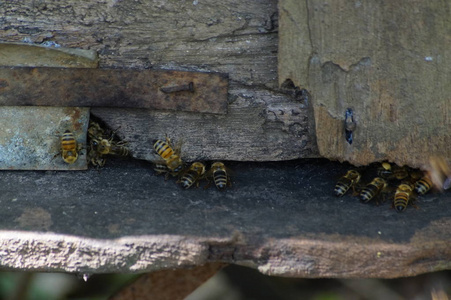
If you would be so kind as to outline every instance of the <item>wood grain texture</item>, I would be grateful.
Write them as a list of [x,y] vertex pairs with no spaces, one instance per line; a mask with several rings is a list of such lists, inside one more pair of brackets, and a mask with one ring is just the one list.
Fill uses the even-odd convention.
[[228,116],[222,117],[211,117],[202,115],[176,114],[153,111],[132,112],[128,111],[117,112],[109,110],[96,109],[96,114],[112,127],[121,126],[119,133],[128,140],[137,158],[149,159],[149,140],[169,134],[175,138],[185,136],[184,152],[187,158],[202,157],[206,159],[262,160],[284,160],[305,157],[317,156],[313,125],[309,121],[313,115],[308,102],[300,103],[292,91],[283,91],[278,88],[277,75],[278,28],[277,0],[253,1],[171,1],[151,2],[141,1],[73,1],[49,1],[5,2],[0,5],[0,13],[4,16],[0,38],[7,41],[54,42],[65,47],[73,47],[96,50],[99,54],[100,67],[166,69],[227,73],[230,81]]
[[[242,89],[230,88],[229,93],[235,100],[229,106],[229,113],[224,116],[219,115],[175,112],[167,112],[133,109],[121,110],[101,108],[91,108],[91,114],[107,122],[112,129],[119,128],[118,135],[123,139],[128,141],[133,157],[152,161],[157,159],[153,146],[153,139],[164,139],[166,134],[174,141],[183,140],[182,157],[185,161],[202,160],[270,160],[284,160],[301,155],[307,157],[313,155],[312,144],[310,136],[307,110],[301,107],[305,105],[298,101],[287,101],[285,94],[259,90],[251,90],[247,87],[245,95]],[[255,99],[250,104],[249,98]]]
[[[280,53],[285,55],[279,59],[280,83],[289,77],[296,85],[307,86],[313,97],[318,147],[321,155],[330,159],[345,160],[357,165],[363,165],[376,161],[389,160],[401,165],[424,167],[430,155],[439,155],[449,159],[451,155],[450,143],[451,139],[451,103],[450,94],[451,66],[447,63],[451,58],[449,43],[451,36],[451,24],[449,20],[450,3],[438,1],[420,1],[382,2],[362,1],[357,3],[344,1],[310,1],[302,2],[285,0],[280,3],[281,27],[280,31],[281,47]],[[345,111],[352,107],[357,124],[352,145],[346,142],[344,136]],[[306,44],[295,49],[290,40],[301,36]],[[302,74],[294,73],[294,69],[305,70]],[[303,59],[291,59],[300,55]]]

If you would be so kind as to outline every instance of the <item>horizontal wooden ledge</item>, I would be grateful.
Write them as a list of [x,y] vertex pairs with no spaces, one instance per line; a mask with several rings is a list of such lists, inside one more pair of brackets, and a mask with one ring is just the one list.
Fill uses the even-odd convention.
[[[170,235],[134,236],[108,240],[71,236],[59,234],[15,231],[0,231],[0,248],[1,268],[24,271],[68,272],[88,275],[100,273],[142,273],[168,269],[189,268],[211,262],[226,262],[256,268],[263,274],[288,277],[311,278],[329,277],[392,278],[417,275],[423,273],[451,268],[451,251],[447,242],[431,241],[420,246],[411,243],[403,244],[381,242],[377,243],[356,241],[325,241],[299,238],[291,239],[269,239],[256,245],[243,241],[237,241],[236,237],[222,238],[191,237]],[[217,256],[228,252],[229,256],[223,255]]]
[[151,164],[142,161],[110,159],[104,168],[77,172],[3,171],[0,186],[3,192],[0,198],[3,208],[0,212],[0,267],[18,270],[56,271],[86,274],[113,272],[133,273],[154,271],[162,269],[191,267],[211,262],[222,262],[254,267],[264,274],[294,277],[373,277],[388,278],[408,276],[451,268],[450,232],[451,218],[449,214],[450,194],[430,194],[418,200],[417,209],[410,207],[398,214],[389,204],[363,204],[349,194],[339,199],[332,194],[337,179],[350,166],[321,160],[303,160],[280,163],[248,163],[224,162],[232,171],[232,186],[222,192],[213,187],[204,190],[205,181],[200,188],[182,189],[173,178],[164,181],[164,176],[156,176]]

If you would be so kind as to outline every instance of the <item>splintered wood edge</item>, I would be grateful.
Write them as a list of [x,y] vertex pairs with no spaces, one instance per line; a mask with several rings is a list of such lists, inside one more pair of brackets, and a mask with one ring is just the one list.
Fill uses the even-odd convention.
[[290,277],[318,278],[323,277],[358,277],[391,278],[417,275],[422,273],[443,270],[451,268],[451,250],[447,241],[435,241],[400,244],[374,241],[359,243],[355,240],[341,241],[329,241],[297,238],[287,239],[267,239],[259,243],[246,244],[245,239],[233,237],[226,238],[188,237],[169,235],[132,236],[115,239],[95,239],[58,234],[15,231],[0,231],[0,266],[6,269],[24,271],[68,272],[86,275],[97,273],[144,273],[167,269],[189,268],[212,262],[221,262],[237,264],[257,269],[263,274]]

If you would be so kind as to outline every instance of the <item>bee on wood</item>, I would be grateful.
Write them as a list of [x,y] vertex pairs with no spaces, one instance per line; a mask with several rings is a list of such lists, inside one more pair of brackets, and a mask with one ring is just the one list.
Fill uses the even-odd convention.
[[113,155],[124,156],[128,156],[129,152],[129,149],[125,146],[129,143],[125,141],[118,141],[120,142],[113,141],[113,138],[107,139],[104,138],[100,140],[94,138],[91,142],[92,147],[96,150],[98,154],[103,155],[108,155],[106,154]]
[[383,162],[379,168],[378,167],[377,172],[378,176],[386,179],[392,176],[393,174],[391,164],[387,162]]
[[338,197],[340,197],[344,195],[350,189],[348,188],[352,188],[355,194],[355,188],[356,184],[360,181],[361,177],[361,175],[358,171],[354,170],[348,170],[346,174],[339,179],[335,186],[334,190],[334,194]]
[[432,188],[433,184],[431,180],[427,174],[420,179],[415,182],[414,191],[419,195],[423,195],[425,194]]
[[[166,136],[166,141],[160,140],[154,140],[154,148],[156,152],[164,161],[157,161],[155,165],[165,165],[169,172],[165,172],[174,176],[178,175],[183,169],[183,162],[181,158],[181,142],[175,147],[172,146],[170,139]],[[161,172],[162,168],[161,167],[156,169],[157,172]]]
[[110,137],[107,139],[105,131],[97,122],[90,121],[88,130],[88,134],[90,149],[88,153],[88,159],[91,164],[98,167],[101,167],[105,165],[106,160],[104,156],[106,155],[129,156],[129,149],[125,146],[129,143],[125,141],[117,141],[113,140],[116,131],[112,132]]
[[387,162],[383,162],[379,168],[377,174],[381,177],[388,180],[402,180],[408,177],[409,176],[409,172],[408,168],[404,166],[400,167],[396,165],[391,165],[391,164]]
[[170,172],[168,167],[164,164],[156,163],[154,167],[154,169],[157,173],[158,175],[166,173],[166,174]]
[[88,160],[93,166],[98,167],[102,167],[105,165],[106,161],[106,160],[103,156],[98,154],[95,150],[91,149],[88,153]]
[[404,211],[409,203],[409,200],[412,199],[413,195],[414,185],[408,182],[403,182],[397,187],[394,198],[393,203],[393,207],[398,211],[396,212],[400,212]]
[[195,162],[191,164],[191,165],[187,170],[183,172],[179,181],[178,181],[184,189],[188,189],[196,183],[197,187],[199,186],[199,181],[203,176],[205,174],[206,168],[204,164],[200,162]]
[[376,177],[368,184],[362,190],[359,195],[360,201],[364,203],[368,202],[377,196],[384,190],[385,190],[388,184],[386,180],[380,177]]
[[97,139],[101,138],[105,135],[105,131],[97,122],[91,121],[89,122],[88,133],[88,137],[91,139]]
[[[221,162],[214,162],[211,166],[210,170],[206,173],[205,177],[208,178],[212,178],[215,185],[219,190],[224,190],[227,186],[231,187],[231,183],[229,175],[230,172],[228,168]],[[209,184],[204,188],[208,188],[210,184]]]
[[78,152],[81,148],[81,145],[78,144],[73,133],[71,131],[67,130],[63,133],[63,134],[61,138],[61,151],[62,157],[65,163],[72,164],[78,159]]

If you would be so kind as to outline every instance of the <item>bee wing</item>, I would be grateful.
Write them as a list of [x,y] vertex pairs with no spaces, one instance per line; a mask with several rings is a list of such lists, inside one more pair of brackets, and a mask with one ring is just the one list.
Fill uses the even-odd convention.
[[449,178],[448,176],[444,182],[443,187],[444,191],[445,190],[449,189],[451,186],[451,176],[449,176]]

